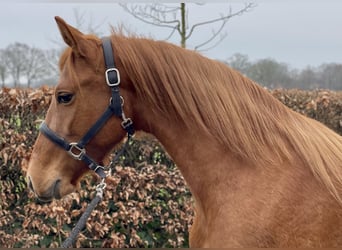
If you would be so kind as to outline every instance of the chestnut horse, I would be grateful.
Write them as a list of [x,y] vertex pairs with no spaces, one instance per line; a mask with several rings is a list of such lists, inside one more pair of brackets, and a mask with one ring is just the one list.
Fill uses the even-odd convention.
[[[342,246],[342,137],[321,124],[289,109],[258,85],[222,63],[208,59],[196,53],[165,42],[135,37],[128,37],[114,32],[110,37],[115,63],[115,72],[117,79],[114,85],[119,85],[125,114],[133,120],[135,129],[153,134],[160,141],[177,165],[189,186],[195,202],[195,217],[190,234],[190,247],[333,247]],[[68,47],[59,59],[60,78],[44,123],[45,131],[38,136],[28,168],[29,185],[38,197],[46,200],[62,197],[76,190],[80,179],[89,169],[85,163],[72,158],[49,137],[50,132],[58,136],[63,141],[78,141],[98,119],[106,108],[113,93],[106,83],[107,77],[102,40],[93,35],[85,35],[56,16],[61,34]],[[121,125],[123,117],[112,115],[86,144],[86,152],[95,162],[101,162],[114,146],[124,139],[126,132]],[[84,149],[74,148],[75,155]]]

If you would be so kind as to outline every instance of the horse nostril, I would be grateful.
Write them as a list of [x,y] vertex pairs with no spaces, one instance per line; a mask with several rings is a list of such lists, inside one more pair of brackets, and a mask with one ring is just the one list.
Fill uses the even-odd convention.
[[55,183],[53,192],[54,196],[56,199],[60,199],[61,197],[60,192],[60,188],[61,180],[57,180]]
[[30,189],[30,190],[34,192],[34,190],[32,182],[30,177],[28,177],[28,186]]

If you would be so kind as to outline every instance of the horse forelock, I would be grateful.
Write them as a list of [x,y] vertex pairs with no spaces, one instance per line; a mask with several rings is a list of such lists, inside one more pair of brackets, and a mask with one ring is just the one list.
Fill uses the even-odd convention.
[[59,70],[61,74],[64,70],[66,70],[70,79],[67,80],[76,87],[80,89],[80,84],[78,75],[75,69],[74,61],[74,55],[72,49],[73,48],[67,47],[61,55],[59,62]]

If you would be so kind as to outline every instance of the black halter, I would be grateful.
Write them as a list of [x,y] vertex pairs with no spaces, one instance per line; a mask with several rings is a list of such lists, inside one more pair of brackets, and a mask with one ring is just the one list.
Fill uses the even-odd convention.
[[126,118],[122,108],[123,104],[123,99],[119,93],[120,77],[119,71],[115,66],[113,51],[110,38],[106,38],[102,39],[103,43],[102,42],[105,63],[106,67],[105,75],[107,84],[111,89],[112,94],[109,106],[102,115],[95,123],[79,141],[80,142],[69,142],[50,129],[44,121],[40,127],[40,132],[53,142],[64,149],[75,159],[84,161],[90,169],[94,171],[102,178],[107,177],[104,171],[104,167],[95,162],[88,154],[87,156],[85,147],[104,125],[113,114],[123,120],[121,124],[126,131],[129,138],[134,135],[134,129],[132,120],[130,118]]

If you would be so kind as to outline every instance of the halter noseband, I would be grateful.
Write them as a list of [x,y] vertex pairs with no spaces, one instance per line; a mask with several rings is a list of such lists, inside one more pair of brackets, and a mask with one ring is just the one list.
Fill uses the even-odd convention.
[[121,125],[126,132],[129,138],[134,135],[134,129],[132,120],[126,117],[122,108],[123,106],[123,99],[119,92],[120,79],[120,75],[118,70],[115,66],[113,51],[110,38],[107,37],[102,39],[103,43],[102,44],[106,68],[105,75],[107,84],[111,89],[111,93],[110,104],[100,118],[95,123],[79,141],[80,142],[69,142],[50,129],[44,121],[40,127],[40,132],[53,142],[65,150],[75,159],[85,162],[89,168],[98,174],[102,179],[106,177],[103,166],[100,165],[91,158],[86,152],[85,146],[93,138],[109,119],[113,114],[123,120],[122,121]]

